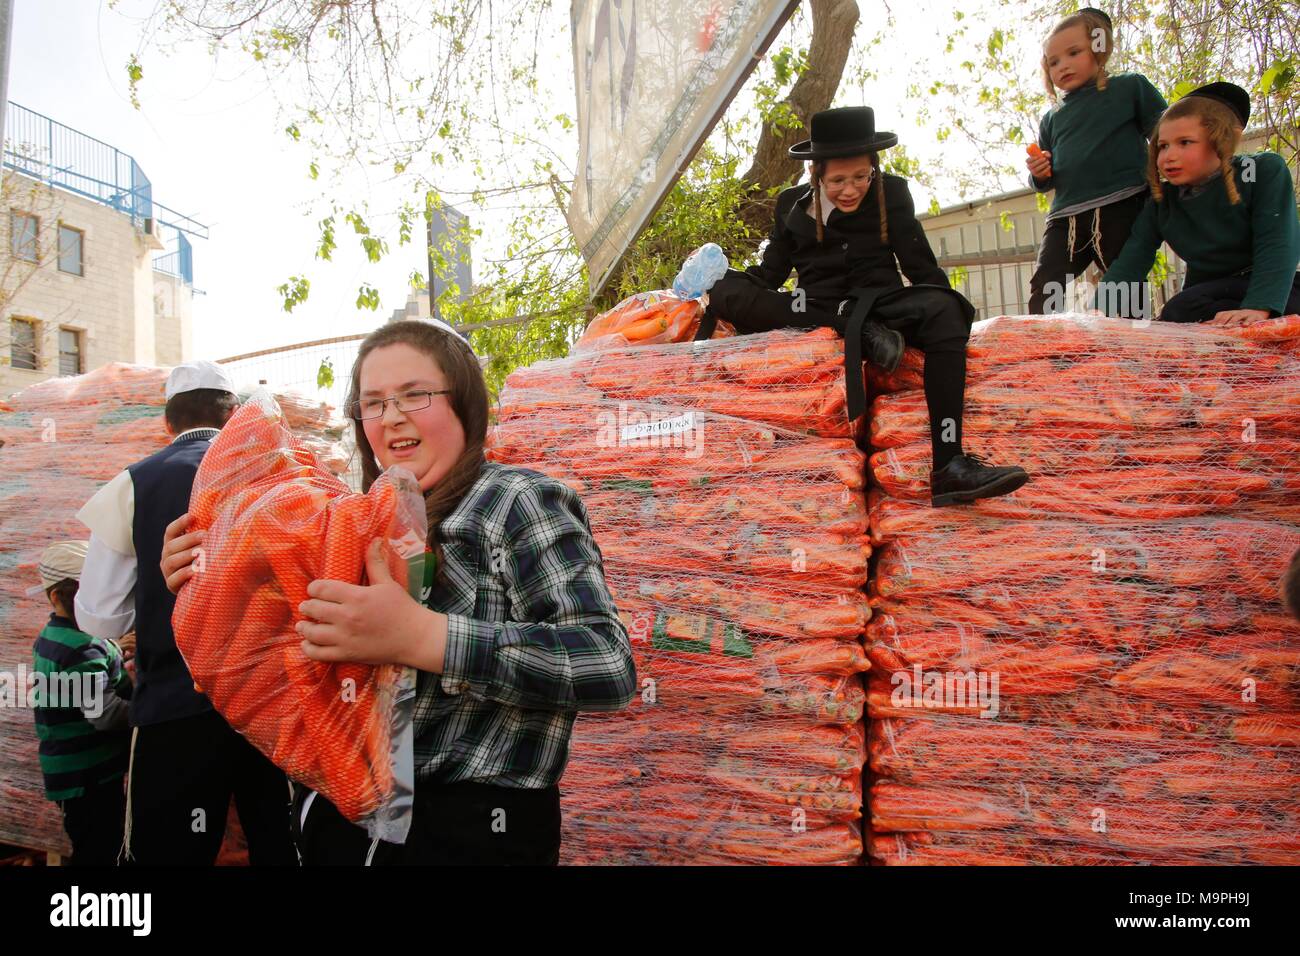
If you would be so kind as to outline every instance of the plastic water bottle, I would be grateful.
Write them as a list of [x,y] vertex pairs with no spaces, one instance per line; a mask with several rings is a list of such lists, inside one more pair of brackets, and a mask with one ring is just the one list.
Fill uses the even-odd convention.
[[673,284],[673,291],[683,298],[699,298],[715,284],[728,270],[728,260],[720,246],[715,243],[707,243],[696,250],[687,258]]

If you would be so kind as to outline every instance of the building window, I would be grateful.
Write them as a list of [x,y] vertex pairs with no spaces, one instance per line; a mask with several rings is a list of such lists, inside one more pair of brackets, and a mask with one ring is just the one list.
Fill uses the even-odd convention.
[[11,212],[11,253],[16,258],[35,263],[38,259],[38,248],[37,241],[39,229],[39,222],[38,217],[18,212]]
[[30,319],[11,318],[10,323],[10,350],[11,367],[18,369],[37,370],[36,334],[36,323]]
[[82,364],[81,332],[77,330],[62,328],[59,331],[59,375],[80,375],[84,370]]
[[58,269],[63,272],[80,276],[84,275],[83,266],[83,252],[84,234],[79,230],[60,223],[58,233],[59,246],[58,259]]

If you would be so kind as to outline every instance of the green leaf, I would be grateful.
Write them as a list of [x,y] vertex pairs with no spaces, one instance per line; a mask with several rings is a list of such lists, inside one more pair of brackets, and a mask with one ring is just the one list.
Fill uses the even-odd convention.
[[292,312],[293,308],[307,300],[311,283],[304,277],[292,276],[288,281],[277,287],[277,291],[283,298],[283,309],[287,312]]
[[138,110],[142,107],[138,96],[138,88],[143,76],[143,69],[136,54],[132,53],[129,58],[126,68],[130,100],[134,108]]
[[317,373],[317,384],[319,389],[327,389],[333,386],[335,379],[331,358],[327,357],[322,360]]
[[378,310],[380,303],[380,297],[379,292],[368,284],[363,284],[359,289],[358,296],[356,300],[356,307],[360,309],[364,308],[373,311]]
[[319,222],[320,232],[320,240],[316,252],[316,257],[327,261],[331,259],[332,252],[336,247],[334,224],[334,218],[332,214]]

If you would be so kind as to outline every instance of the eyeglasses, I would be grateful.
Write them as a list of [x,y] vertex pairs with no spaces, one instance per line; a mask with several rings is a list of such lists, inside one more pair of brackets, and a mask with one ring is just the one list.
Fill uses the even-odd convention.
[[837,191],[843,189],[846,184],[850,182],[858,189],[863,189],[872,182],[874,176],[874,172],[866,175],[859,175],[851,178],[839,177],[823,180],[826,186],[828,191]]
[[424,409],[430,406],[433,395],[450,394],[450,388],[441,390],[417,390],[409,391],[399,396],[391,396],[385,399],[371,398],[350,402],[345,405],[345,416],[355,420],[370,420],[380,418],[384,415],[388,403],[392,401],[399,412],[407,413]]

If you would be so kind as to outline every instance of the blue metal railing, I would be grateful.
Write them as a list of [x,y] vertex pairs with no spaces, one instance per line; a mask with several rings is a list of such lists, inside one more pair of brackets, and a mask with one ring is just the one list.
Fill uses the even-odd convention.
[[[135,225],[143,227],[145,220],[153,219],[176,230],[208,238],[206,226],[153,200],[151,183],[133,157],[104,142],[15,103],[8,102],[5,123],[4,166],[35,179],[97,201],[129,216]],[[158,217],[159,212],[165,213],[168,218]]]
[[57,122],[48,117],[10,102],[6,108],[4,165],[18,172],[98,201],[130,216],[137,225],[154,216],[151,182],[131,156],[103,142]]
[[161,257],[154,259],[152,265],[154,270],[181,278],[189,285],[193,286],[193,273],[192,246],[183,233],[177,232],[178,246],[177,250]]

